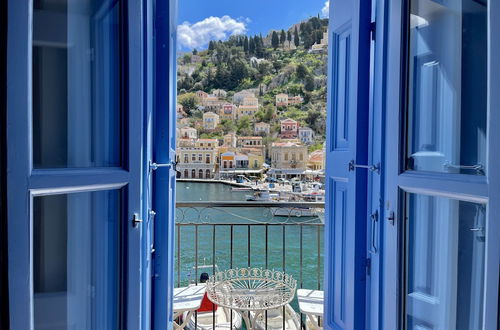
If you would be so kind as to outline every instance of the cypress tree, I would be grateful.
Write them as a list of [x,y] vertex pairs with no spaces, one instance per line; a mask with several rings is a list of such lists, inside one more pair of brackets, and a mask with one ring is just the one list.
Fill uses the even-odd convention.
[[255,54],[255,41],[253,37],[250,37],[249,42],[249,53],[251,54]]
[[288,30],[287,34],[287,38],[289,46],[291,45],[292,37],[292,35],[290,30]]
[[277,33],[275,32],[277,31],[273,31],[271,40],[272,46],[275,50],[279,45],[279,38]]
[[297,27],[295,27],[294,36],[294,43],[297,48],[300,44],[300,41],[298,32]]
[[243,44],[243,45],[244,50],[247,54],[249,50],[249,41],[247,36],[245,36]]
[[282,44],[283,45],[286,40],[286,34],[284,30],[282,28],[280,38],[280,44]]

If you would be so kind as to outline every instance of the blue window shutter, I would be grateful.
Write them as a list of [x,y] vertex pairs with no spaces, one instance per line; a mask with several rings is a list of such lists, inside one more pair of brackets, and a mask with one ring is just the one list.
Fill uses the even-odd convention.
[[[153,137],[153,160],[157,163],[171,163],[175,161],[176,81],[176,5],[177,1],[157,1],[154,15],[155,19],[154,33],[155,37],[155,88],[153,115],[154,132]],[[155,246],[153,277],[153,326],[154,330],[172,328],[172,314],[174,261],[174,250],[175,172],[173,167],[162,167],[152,172],[153,192],[153,208],[156,213],[154,223],[154,248]]]
[[370,21],[371,1],[359,0],[330,0],[329,46],[329,72],[326,159],[326,183],[327,187],[325,233],[325,327],[332,329],[365,329],[366,242],[367,188],[367,169],[349,170],[349,163],[353,161],[358,164],[367,165],[369,90],[370,38]]

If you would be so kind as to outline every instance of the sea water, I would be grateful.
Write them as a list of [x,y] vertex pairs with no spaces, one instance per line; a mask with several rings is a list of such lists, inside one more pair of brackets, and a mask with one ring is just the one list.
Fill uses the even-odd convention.
[[[216,265],[220,271],[232,268],[245,267],[266,267],[266,226],[247,226],[252,224],[279,223],[289,224],[304,223],[301,231],[300,226],[268,226],[267,255],[267,268],[283,271],[297,279],[297,288],[323,289],[323,226],[313,225],[319,223],[318,218],[274,217],[269,208],[238,207],[221,209],[203,208],[176,209],[176,223],[202,223],[198,227],[198,247],[196,252],[195,235],[195,226],[180,226],[176,227],[175,285],[183,286],[195,281],[195,277],[199,278],[201,271],[212,274],[213,267],[199,268],[203,265],[208,266]],[[230,185],[218,183],[177,182],[176,197],[178,202],[245,201],[245,195],[252,194],[252,191],[232,191]],[[233,226],[233,247],[231,253],[231,229],[229,225],[216,226],[214,231],[214,223],[221,224],[235,223],[247,225]],[[302,277],[300,270],[301,258],[300,247],[302,241]],[[291,304],[298,312],[296,301]],[[198,269],[194,266],[197,254]]]

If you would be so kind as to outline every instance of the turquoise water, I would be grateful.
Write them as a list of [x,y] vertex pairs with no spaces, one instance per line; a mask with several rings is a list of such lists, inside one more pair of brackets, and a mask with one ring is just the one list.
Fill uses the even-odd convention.
[[[219,270],[240,267],[266,267],[266,226],[259,226],[255,224],[270,223],[287,223],[286,225],[268,226],[268,260],[267,269],[283,270],[298,280],[297,286],[300,287],[300,244],[302,236],[302,287],[312,289],[323,288],[323,226],[312,225],[319,222],[317,218],[293,218],[273,217],[269,209],[263,208],[231,208],[222,210],[205,209],[201,210],[189,209],[177,210],[177,222],[182,223],[205,223],[198,226],[198,265],[211,265],[216,264]],[[175,284],[183,286],[195,279],[195,262],[196,258],[195,239],[195,226],[178,226],[176,230],[176,257],[175,262],[176,272]],[[252,192],[232,191],[230,186],[217,183],[205,183],[177,182],[177,201],[244,201],[246,195]],[[231,261],[231,230],[229,225],[223,225],[215,227],[215,233],[213,223],[236,223],[241,224],[233,227],[233,253]],[[300,222],[305,223],[302,227],[302,234],[300,226],[292,225]],[[180,260],[177,259],[178,246],[180,246]],[[250,225],[250,253],[248,253],[249,247],[249,224]],[[212,270],[203,270],[211,274]],[[197,272],[198,279],[201,271]],[[215,247],[213,239],[215,234]]]

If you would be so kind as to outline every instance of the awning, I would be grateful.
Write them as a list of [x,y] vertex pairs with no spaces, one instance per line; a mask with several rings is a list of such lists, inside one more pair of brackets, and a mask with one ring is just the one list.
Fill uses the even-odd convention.
[[221,169],[220,174],[259,174],[263,173],[263,169],[256,170],[248,169],[237,169],[236,170],[232,170],[226,171],[222,170]]
[[267,172],[268,176],[269,174],[274,175],[272,174],[291,175],[300,175],[304,173],[304,170],[302,169],[276,169],[272,168]]

